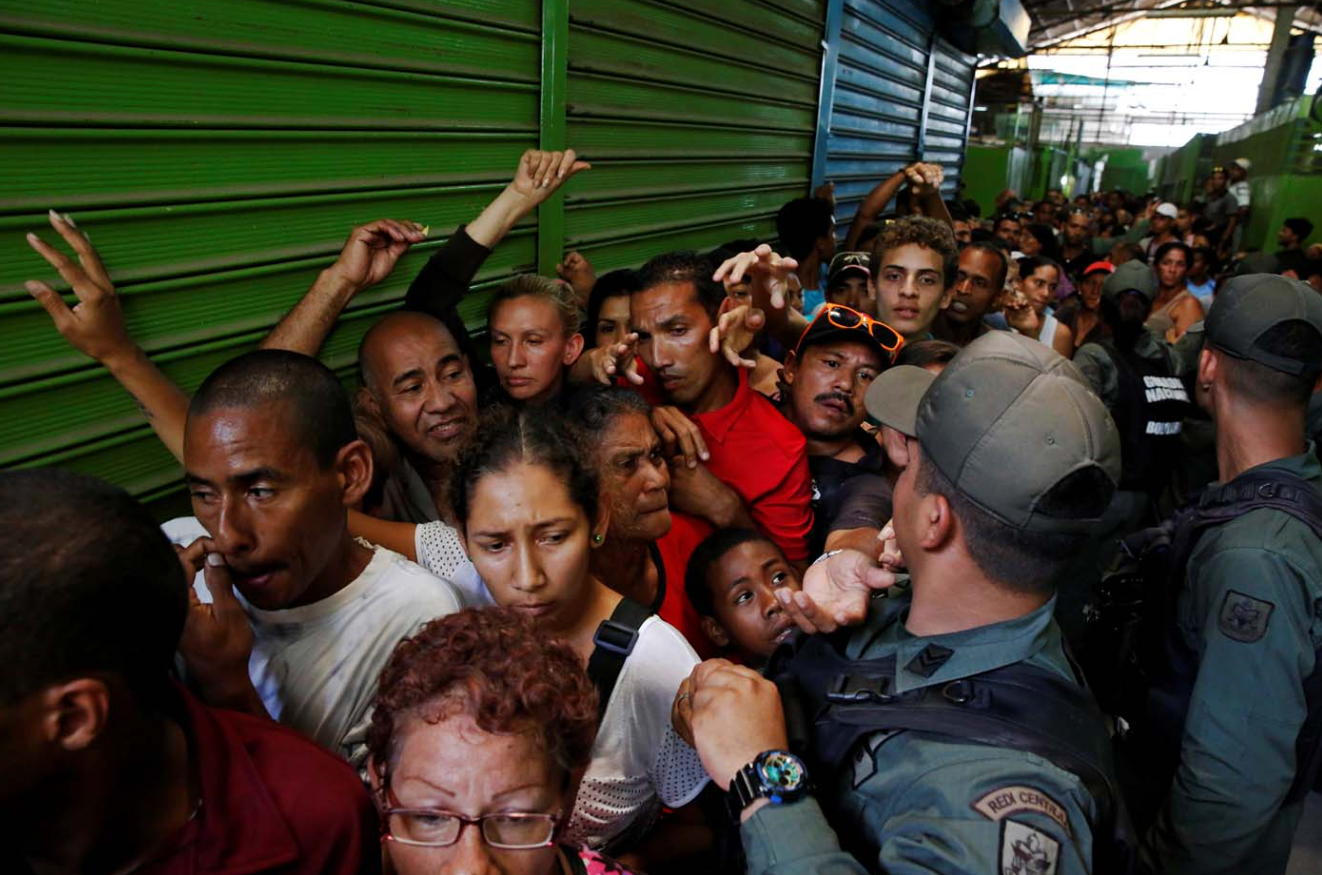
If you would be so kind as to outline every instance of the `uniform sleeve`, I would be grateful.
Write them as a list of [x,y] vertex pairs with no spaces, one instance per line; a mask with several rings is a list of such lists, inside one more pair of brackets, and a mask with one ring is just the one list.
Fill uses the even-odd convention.
[[1244,872],[1256,870],[1263,838],[1295,777],[1295,741],[1307,713],[1302,681],[1313,671],[1314,655],[1306,575],[1280,555],[1262,548],[1221,550],[1192,566],[1190,585],[1194,608],[1191,618],[1203,646],[1182,741],[1180,760],[1169,797],[1143,844],[1142,853],[1160,872]]
[[808,544],[813,525],[813,513],[811,507],[811,478],[806,455],[801,454],[788,462],[784,477],[766,493],[747,502],[750,515],[759,528],[779,546],[789,562],[802,562],[808,559]]
[[1093,390],[1108,408],[1112,410],[1118,401],[1118,377],[1114,363],[1107,352],[1095,343],[1087,343],[1076,351],[1073,361],[1088,381]]
[[823,875],[866,875],[867,871],[855,858],[841,849],[835,833],[827,822],[816,800],[808,798],[791,805],[765,805],[741,825],[741,837],[747,860],[746,875],[807,875],[814,872]]

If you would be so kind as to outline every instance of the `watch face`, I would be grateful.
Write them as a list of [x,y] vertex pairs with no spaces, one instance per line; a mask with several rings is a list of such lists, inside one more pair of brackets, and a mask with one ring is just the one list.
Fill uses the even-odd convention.
[[804,768],[798,759],[789,754],[774,752],[766,755],[760,766],[761,773],[766,786],[787,790],[797,790],[804,782]]

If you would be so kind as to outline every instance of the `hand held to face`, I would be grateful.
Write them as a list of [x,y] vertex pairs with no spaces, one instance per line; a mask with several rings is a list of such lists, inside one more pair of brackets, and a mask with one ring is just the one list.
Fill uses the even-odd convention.
[[[185,572],[189,596],[189,609],[179,644],[179,651],[190,674],[198,683],[208,703],[220,705],[245,695],[251,686],[247,669],[254,639],[247,616],[234,593],[234,584],[223,557],[209,538],[200,538],[180,551],[180,560]],[[209,604],[202,602],[192,584],[198,570],[202,572],[213,601]]]

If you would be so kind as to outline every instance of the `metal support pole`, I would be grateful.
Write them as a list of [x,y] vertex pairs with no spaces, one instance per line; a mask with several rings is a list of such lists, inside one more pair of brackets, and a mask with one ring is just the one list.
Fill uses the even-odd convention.
[[844,0],[829,0],[827,10],[822,43],[822,58],[816,131],[814,140],[810,190],[814,190],[826,181],[826,170],[828,161],[830,125],[840,48],[844,4]]
[[1256,104],[1255,114],[1261,114],[1272,108],[1274,98],[1283,68],[1285,55],[1289,43],[1290,33],[1297,7],[1289,7],[1276,9],[1276,20]]
[[[540,108],[539,112],[540,136],[539,147],[544,150],[564,150],[566,142],[567,58],[569,8],[568,0],[542,0],[542,59]],[[538,207],[537,249],[537,268],[540,275],[554,277],[556,264],[562,259],[564,244],[564,193],[562,188]]]

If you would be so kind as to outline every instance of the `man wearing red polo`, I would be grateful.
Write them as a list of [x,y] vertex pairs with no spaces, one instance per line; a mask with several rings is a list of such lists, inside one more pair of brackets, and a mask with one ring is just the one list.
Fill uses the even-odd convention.
[[631,295],[631,330],[637,334],[639,355],[655,377],[665,402],[679,408],[700,427],[708,450],[707,469],[739,494],[752,521],[778,545],[791,563],[802,565],[808,560],[808,540],[812,528],[811,487],[804,437],[767,399],[749,388],[747,371],[734,367],[709,347],[709,336],[726,291],[712,277],[716,265],[693,252],[680,251],[656,256],[639,271],[641,290]]

